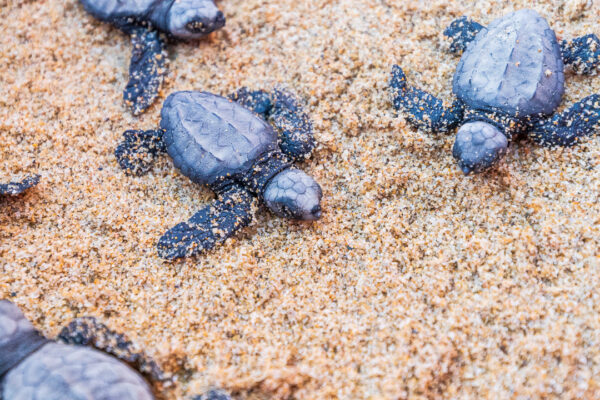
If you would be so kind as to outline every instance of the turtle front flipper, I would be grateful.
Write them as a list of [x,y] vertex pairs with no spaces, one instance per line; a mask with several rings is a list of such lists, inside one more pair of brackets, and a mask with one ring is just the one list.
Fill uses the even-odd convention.
[[535,123],[530,132],[530,137],[537,143],[545,147],[562,146],[568,147],[575,144],[582,138],[591,135],[600,128],[600,94],[594,94],[583,99],[576,103],[569,109],[561,113],[556,114],[548,119]]
[[22,193],[26,190],[38,184],[40,176],[38,175],[31,175],[18,182],[12,182],[5,184],[0,184],[0,195],[17,195]]
[[259,90],[253,91],[243,87],[228,97],[234,101],[258,114],[265,119],[271,122],[278,134],[279,146],[283,153],[296,162],[309,157],[316,144],[313,135],[313,125],[299,98],[290,92],[280,89],[275,89],[272,94]]
[[270,94],[268,92],[261,90],[251,90],[246,87],[243,87],[228,96],[228,98],[246,108],[260,115],[264,120],[268,119],[270,113],[273,105]]
[[591,74],[596,72],[598,67],[600,64],[600,41],[595,34],[590,34],[573,39],[569,41],[563,40],[560,45],[564,64],[570,66],[575,73],[580,74]]
[[123,133],[124,139],[118,146],[115,151],[115,155],[120,166],[127,174],[132,175],[140,176],[148,172],[158,154],[166,151],[165,146],[162,140],[163,134],[162,130],[129,130]]
[[165,382],[169,380],[159,367],[157,363],[148,357],[123,335],[115,332],[93,317],[82,317],[75,319],[62,329],[58,336],[58,340],[66,344],[82,346],[90,346],[105,353],[109,354],[127,363],[148,377],[153,381],[160,382]]
[[180,223],[169,230],[160,238],[157,246],[159,256],[168,260],[194,255],[211,249],[223,242],[239,230],[249,225],[252,219],[253,209],[256,199],[243,186],[232,185],[218,192],[218,199],[195,214],[186,222]]
[[282,152],[294,160],[298,161],[309,157],[316,145],[313,133],[313,125],[300,99],[289,91],[279,89],[275,89],[271,96],[273,106],[270,113],[269,120],[278,132],[279,146]]
[[132,56],[129,69],[129,80],[123,94],[125,102],[131,108],[133,115],[138,115],[146,110],[154,101],[157,96],[167,70],[167,59],[165,50],[165,46],[158,32],[145,29],[146,28],[138,28],[131,31],[131,39],[133,47],[132,52]]
[[441,100],[426,92],[410,86],[406,82],[406,76],[400,67],[395,65],[392,70],[392,77],[390,83],[390,88],[392,92],[392,99],[394,108],[404,114],[408,121],[416,127],[425,131],[433,133],[438,132],[446,132],[454,128],[462,121],[463,115],[463,106],[457,99],[451,107],[446,107]]
[[484,26],[463,16],[453,21],[444,31],[444,35],[448,37],[451,41],[449,49],[451,53],[458,53],[464,51],[467,46],[484,27]]

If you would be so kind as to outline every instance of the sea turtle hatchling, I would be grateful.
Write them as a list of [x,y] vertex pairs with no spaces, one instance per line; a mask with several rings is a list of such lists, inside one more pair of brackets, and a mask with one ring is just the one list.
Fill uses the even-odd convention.
[[407,120],[419,128],[431,132],[446,132],[461,124],[453,148],[453,155],[464,173],[481,172],[495,165],[505,153],[510,140],[525,132],[541,146],[572,146],[581,138],[592,134],[600,125],[600,95],[593,94],[576,103],[568,110],[552,115],[560,104],[564,93],[564,69],[567,65],[577,74],[593,74],[600,63],[600,42],[594,34],[559,42],[546,20],[535,11],[526,9],[514,12],[494,20],[487,28],[464,17],[454,21],[443,33],[452,40],[450,52],[464,51],[454,74],[453,91],[457,98],[449,108],[432,95],[407,84],[405,74],[399,66],[393,66],[391,84],[393,106],[406,116]]
[[226,18],[211,0],[80,0],[85,10],[98,19],[110,23],[130,35],[133,47],[129,71],[129,81],[124,91],[124,100],[131,108],[134,115],[140,114],[154,102],[167,70],[165,45],[158,32],[163,32],[170,38],[177,40],[194,40],[199,39],[224,26]]
[[18,195],[22,193],[28,189],[38,184],[39,182],[39,175],[31,175],[21,180],[2,184],[0,184],[0,196],[11,196]]
[[[160,257],[171,259],[188,256],[214,247],[251,222],[255,202],[258,197],[278,216],[302,220],[315,220],[321,217],[321,188],[314,179],[300,170],[292,167],[292,162],[308,157],[315,145],[312,133],[312,124],[298,100],[289,92],[276,89],[270,94],[263,91],[252,91],[244,88],[227,98],[206,92],[186,91],[173,93],[165,100],[161,113],[160,129],[145,131],[125,131],[123,141],[114,152],[121,167],[131,174],[141,175],[148,170],[153,159],[159,152],[167,151],[178,169],[195,183],[208,185],[217,195],[218,199],[195,214],[189,221],[178,224],[163,235],[157,244]],[[265,121],[270,121],[276,129]]]
[[64,400],[150,400],[154,398],[149,385],[140,374],[126,363],[133,365],[152,378],[163,381],[167,380],[154,362],[148,359],[140,352],[136,352],[133,345],[121,335],[111,331],[104,325],[90,317],[76,319],[62,330],[57,341],[47,339],[38,332],[15,305],[7,300],[0,300],[0,399],[9,400],[59,399]]

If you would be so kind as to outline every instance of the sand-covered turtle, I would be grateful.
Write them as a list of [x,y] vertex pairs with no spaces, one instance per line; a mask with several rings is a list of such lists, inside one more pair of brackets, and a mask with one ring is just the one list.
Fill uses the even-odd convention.
[[315,220],[321,217],[321,188],[314,179],[300,170],[292,167],[292,162],[308,157],[315,145],[312,132],[312,123],[297,98],[288,92],[276,89],[272,93],[248,90],[244,88],[227,98],[206,92],[186,91],[173,93],[165,100],[161,113],[160,129],[147,131],[133,130],[124,132],[124,140],[115,151],[118,162],[128,173],[140,175],[146,172],[157,154],[166,151],[183,174],[196,183],[208,185],[217,195],[218,199],[198,212],[187,222],[178,224],[163,235],[158,242],[158,254],[165,259],[179,258],[210,249],[250,223],[257,198],[263,201],[270,210],[279,216],[298,220]]
[[391,85],[393,105],[415,126],[429,132],[446,132],[461,124],[453,148],[453,155],[464,173],[481,172],[493,166],[504,155],[511,140],[524,133],[542,146],[572,146],[581,138],[592,134],[600,125],[600,97],[597,93],[583,99],[564,112],[553,114],[561,102],[564,91],[564,70],[566,65],[579,74],[593,74],[600,63],[600,42],[594,34],[559,42],[546,20],[535,11],[526,9],[514,12],[495,20],[487,27],[463,17],[454,21],[443,33],[451,39],[450,52],[464,51],[455,72],[453,83],[453,92],[457,98],[451,106],[445,106],[442,101],[428,93],[407,84],[405,74],[398,65],[393,67]]
[[15,181],[7,183],[0,183],[0,196],[9,195],[16,195],[20,194],[39,183],[39,175],[31,175],[19,181]]
[[124,91],[124,100],[131,108],[134,115],[141,113],[154,102],[167,70],[167,61],[164,41],[158,32],[164,33],[169,39],[189,41],[199,39],[224,26],[226,18],[211,0],[80,0],[85,10],[98,19],[110,23],[130,35],[133,47],[129,71],[129,81]]
[[77,318],[61,331],[58,341],[49,340],[40,334],[13,303],[6,300],[0,300],[0,400],[34,400],[41,399],[80,400],[149,400],[154,399],[151,389],[142,376],[127,363],[135,366],[155,379],[165,379],[155,363],[148,359],[141,353],[135,351],[133,345],[121,335],[113,332],[93,318]]

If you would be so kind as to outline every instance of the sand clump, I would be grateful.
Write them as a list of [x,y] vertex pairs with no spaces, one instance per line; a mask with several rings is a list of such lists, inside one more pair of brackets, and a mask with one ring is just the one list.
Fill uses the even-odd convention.
[[[222,0],[218,4],[228,19],[226,27],[200,43],[170,45],[170,72],[158,103],[137,119],[121,103],[131,49],[127,36],[87,15],[75,0],[17,1],[0,2],[0,130],[2,134],[0,176],[6,179],[36,172],[43,176],[40,185],[19,199],[0,199],[0,297],[14,301],[44,334],[53,336],[73,317],[93,314],[134,340],[177,378],[176,388],[164,393],[165,399],[183,398],[211,386],[223,387],[242,399],[562,398],[600,398],[600,252],[600,139],[593,138],[572,149],[542,149],[527,141],[514,144],[500,168],[486,174],[464,178],[450,155],[454,134],[427,135],[413,129],[393,112],[386,88],[392,63],[400,63],[410,80],[450,102],[452,75],[458,59],[446,52],[442,29],[464,13],[484,24],[512,10],[530,5],[524,1],[479,1],[467,6],[458,1],[396,1],[364,0],[312,1]],[[214,196],[182,176],[164,156],[146,177],[128,177],[120,171],[113,153],[125,129],[156,127],[163,98],[175,90],[199,89],[226,95],[243,85],[267,89],[283,84],[306,98],[319,146],[303,167],[323,186],[323,219],[313,224],[291,223],[261,211],[252,225],[212,253],[169,264],[156,257],[156,241],[167,228],[187,219]],[[534,4],[561,38],[598,32],[599,6],[570,0]],[[600,90],[600,78],[568,76],[563,107]]]

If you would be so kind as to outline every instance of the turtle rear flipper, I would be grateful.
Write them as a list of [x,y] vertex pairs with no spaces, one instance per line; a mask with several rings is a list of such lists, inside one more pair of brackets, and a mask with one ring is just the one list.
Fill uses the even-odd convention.
[[475,36],[485,27],[477,22],[471,20],[465,16],[463,16],[453,21],[444,31],[444,35],[448,37],[451,41],[449,49],[451,53],[458,53],[464,51],[469,43],[474,40]]
[[138,115],[146,110],[154,101],[157,96],[167,71],[167,59],[165,50],[165,46],[158,32],[149,30],[144,28],[139,28],[131,31],[132,51],[132,56],[129,69],[129,80],[123,94],[126,104],[130,106],[133,114]]
[[40,176],[38,175],[32,175],[27,177],[20,181],[7,183],[8,184],[0,184],[0,195],[17,195],[22,193],[26,190],[38,184]]
[[152,165],[157,155],[162,152],[166,151],[164,144],[162,140],[163,134],[162,130],[129,130],[123,133],[124,139],[118,146],[115,151],[115,155],[120,166],[127,174],[132,175],[140,176],[148,172]]
[[392,93],[392,101],[395,109],[403,112],[409,122],[416,127],[430,133],[441,132],[446,132],[454,128],[462,121],[463,113],[463,109],[462,105],[457,99],[451,107],[445,107],[441,100],[426,92],[408,85],[406,82],[406,76],[400,67],[395,65],[392,70],[392,77],[390,82],[390,86]]
[[530,137],[539,144],[546,147],[561,146],[569,147],[575,144],[582,138],[590,135],[600,128],[600,94],[594,94],[583,99],[576,103],[570,108],[562,113],[558,113],[548,119],[535,123],[530,133]]
[[573,39],[569,41],[563,40],[560,45],[564,64],[570,66],[575,73],[580,74],[591,74],[597,72],[597,69],[600,64],[600,41],[595,34],[590,34]]
[[186,222],[180,223],[169,230],[161,237],[157,245],[159,256],[166,259],[174,259],[189,256],[212,249],[216,245],[223,242],[237,231],[250,224],[252,217],[252,207],[256,200],[244,187],[234,185],[219,193],[219,199],[199,211]]

